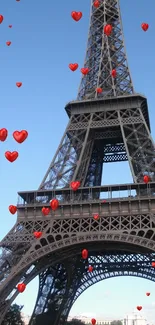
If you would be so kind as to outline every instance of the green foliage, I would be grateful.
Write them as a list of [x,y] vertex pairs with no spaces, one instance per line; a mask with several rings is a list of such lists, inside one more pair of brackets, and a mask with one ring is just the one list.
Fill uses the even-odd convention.
[[111,325],[124,325],[121,323],[123,322],[119,320],[115,320],[111,322]]
[[85,325],[81,320],[75,319],[70,320],[72,321],[67,321],[65,325]]
[[24,306],[19,306],[16,304],[15,304],[11,306],[6,315],[1,325],[24,325],[24,321],[22,320],[21,311],[23,307]]

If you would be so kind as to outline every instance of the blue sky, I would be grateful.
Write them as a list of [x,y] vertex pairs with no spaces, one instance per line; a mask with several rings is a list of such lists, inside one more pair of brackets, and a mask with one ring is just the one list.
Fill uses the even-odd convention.
[[[1,0],[0,12],[4,17],[4,21],[0,26],[0,60],[1,64],[0,79],[1,94],[0,99],[0,109],[1,113],[0,128],[6,127],[10,133],[6,142],[0,144],[0,181],[1,217],[0,238],[5,235],[15,223],[17,217],[9,214],[8,209],[9,204],[16,204],[18,191],[37,189],[53,157],[65,129],[68,119],[65,112],[64,107],[67,102],[75,99],[80,82],[81,74],[79,70],[73,73],[68,69],[68,64],[77,62],[83,67],[88,31],[90,4],[90,0],[74,0],[58,1],[39,1],[23,0],[19,2],[7,0]],[[155,31],[155,24],[154,20],[155,6],[154,0],[148,2],[139,0],[122,1],[120,1],[121,6],[125,39],[130,70],[136,91],[146,95],[148,99],[153,139],[155,139],[154,123],[154,85],[155,67],[154,63],[155,49],[154,35]],[[146,315],[151,321],[155,315],[155,284],[143,279],[121,277],[107,280],[95,285],[89,289],[78,299],[73,308],[72,314],[91,313],[108,317],[122,317],[128,312],[132,311],[137,305],[142,304]],[[130,171],[127,163],[118,163],[104,166],[104,184],[124,183],[132,181]],[[17,298],[17,302],[25,305],[24,310],[26,314],[30,314],[35,303],[37,283],[37,278],[27,288],[25,292]],[[12,137],[12,131],[26,129],[29,133],[28,139],[21,145],[17,144]],[[19,159],[11,165],[5,158],[3,153],[8,150],[19,150]],[[72,10],[83,11],[83,18],[77,23],[71,19],[70,14]],[[150,27],[147,33],[143,32],[140,27],[142,22],[148,22]],[[24,85],[18,89],[15,84],[20,80]],[[151,290],[151,296],[147,298],[144,293]],[[5,41],[12,41],[12,45],[8,48]],[[7,28],[9,24],[13,25],[12,29]]]

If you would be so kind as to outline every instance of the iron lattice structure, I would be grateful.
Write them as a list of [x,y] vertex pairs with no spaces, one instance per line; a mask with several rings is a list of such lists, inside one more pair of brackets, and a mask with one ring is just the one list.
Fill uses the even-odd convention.
[[[122,25],[119,4],[119,0],[110,0],[108,1],[100,1],[100,6],[96,9],[93,5],[94,1],[91,1],[90,27],[89,30],[88,39],[85,62],[84,66],[89,68],[90,72],[87,76],[82,78],[78,94],[78,100],[111,97],[126,95],[132,94],[134,92],[131,78],[127,62],[127,58],[125,48],[124,39],[122,31]],[[103,32],[104,25],[110,24],[113,28],[110,37],[105,35]],[[111,76],[111,72],[113,69],[117,69],[117,79],[115,79]],[[104,90],[101,94],[97,94],[96,88],[100,87]]]
[[[65,108],[69,118],[69,122],[57,151],[41,184],[38,191],[24,192],[19,193],[17,222],[1,242],[0,275],[0,325],[10,305],[18,295],[16,286],[20,282],[27,284],[38,275],[39,279],[39,289],[36,304],[29,325],[38,325],[43,323],[57,325],[64,325],[72,305],[82,292],[98,281],[114,276],[129,275],[137,276],[155,281],[154,271],[150,264],[155,260],[155,181],[154,177],[155,169],[155,147],[151,136],[148,110],[146,98],[134,92],[127,62],[123,38],[119,5],[118,0],[100,1],[99,9],[92,6],[87,50],[85,62],[85,66],[90,68],[89,74],[82,78],[77,101],[69,103]],[[109,186],[101,186],[103,163],[126,161],[128,159],[134,183]],[[51,198],[56,198],[60,201],[58,210],[50,212],[49,216],[43,216],[41,210],[43,206],[49,207]],[[81,181],[81,187],[74,193],[70,188],[70,181]],[[111,24],[113,28],[112,34],[108,37],[103,34],[103,29],[106,24]],[[87,248],[89,252],[89,258],[85,262],[81,257],[82,248]],[[143,177],[145,173],[151,177],[151,181],[148,185],[143,183]],[[33,231],[41,231],[43,236],[39,239],[34,239]],[[118,75],[115,79],[111,77],[111,71],[116,67]],[[96,94],[96,87],[102,87],[102,94]],[[94,267],[93,272],[89,274],[88,269],[89,263]],[[100,217],[97,222],[93,217],[96,212]]]

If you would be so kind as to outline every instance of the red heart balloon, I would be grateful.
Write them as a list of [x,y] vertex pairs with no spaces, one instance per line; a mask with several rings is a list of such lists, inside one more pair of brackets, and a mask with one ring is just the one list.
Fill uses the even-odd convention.
[[8,151],[6,153],[5,151],[5,156],[8,161],[13,162],[18,158],[18,152],[16,151],[12,152]]
[[94,319],[91,319],[91,321],[92,325],[95,325],[96,323],[96,319],[92,318]]
[[75,181],[74,183],[74,181],[70,183],[70,186],[74,192],[75,191],[79,189],[78,188],[80,187],[80,182],[79,181]]
[[94,6],[94,7],[98,8],[100,6],[100,2],[97,0],[96,1],[95,0],[93,4]]
[[144,183],[147,183],[145,184],[149,183],[150,179],[150,177],[148,175],[144,175],[143,179]]
[[21,143],[25,141],[28,136],[28,132],[25,130],[21,130],[23,131],[14,131],[13,134],[14,139],[19,143]]
[[15,214],[17,211],[17,207],[13,205],[10,205],[9,208],[9,210],[11,214]]
[[22,82],[17,82],[16,85],[19,89],[22,85]]
[[102,93],[102,88],[96,88],[97,93]]
[[89,71],[89,68],[81,68],[81,71],[83,75],[87,75]]
[[152,267],[154,267],[155,269],[155,262],[152,262]]
[[72,11],[71,14],[72,18],[76,21],[79,21],[82,17],[82,12],[80,12]]
[[51,208],[53,211],[57,210],[57,209],[59,205],[59,201],[56,199],[54,199],[50,201],[50,204]]
[[50,213],[50,209],[48,208],[43,207],[42,209],[42,213],[45,215],[48,215]]
[[112,77],[115,78],[117,74],[116,69],[113,69],[111,72]]
[[0,25],[2,23],[4,19],[3,15],[0,15]]
[[7,41],[6,44],[8,46],[12,45],[11,44],[11,41]]
[[93,267],[91,265],[88,267],[88,271],[91,272],[93,271]]
[[78,64],[76,63],[73,63],[69,64],[69,66],[70,70],[74,71],[77,70],[78,66]]
[[144,31],[147,31],[149,27],[149,24],[145,23],[142,23],[141,26]]
[[92,217],[96,220],[100,219],[99,218],[99,214],[96,214]]
[[42,236],[42,232],[35,232],[33,233],[35,238],[38,239]]
[[87,259],[88,257],[88,250],[87,249],[83,249],[82,252],[82,257],[83,259]]
[[142,306],[137,306],[137,310],[139,311],[142,310]]
[[146,296],[150,296],[150,293],[148,292],[147,291]]
[[3,128],[1,129],[0,130],[0,141],[4,142],[6,139],[8,135],[8,133],[7,129]]
[[24,291],[26,287],[27,286],[23,283],[19,283],[17,286],[17,288],[20,293],[24,292]]
[[12,25],[7,26],[10,28],[12,28]]
[[104,32],[107,36],[111,36],[110,35],[112,31],[112,25],[108,24],[104,26]]

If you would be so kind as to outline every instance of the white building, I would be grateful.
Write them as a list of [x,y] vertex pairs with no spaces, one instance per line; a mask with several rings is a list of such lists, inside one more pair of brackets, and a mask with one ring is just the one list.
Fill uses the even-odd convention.
[[130,315],[127,315],[125,319],[123,319],[123,325],[147,325],[147,321],[143,315],[136,313],[134,313]]

